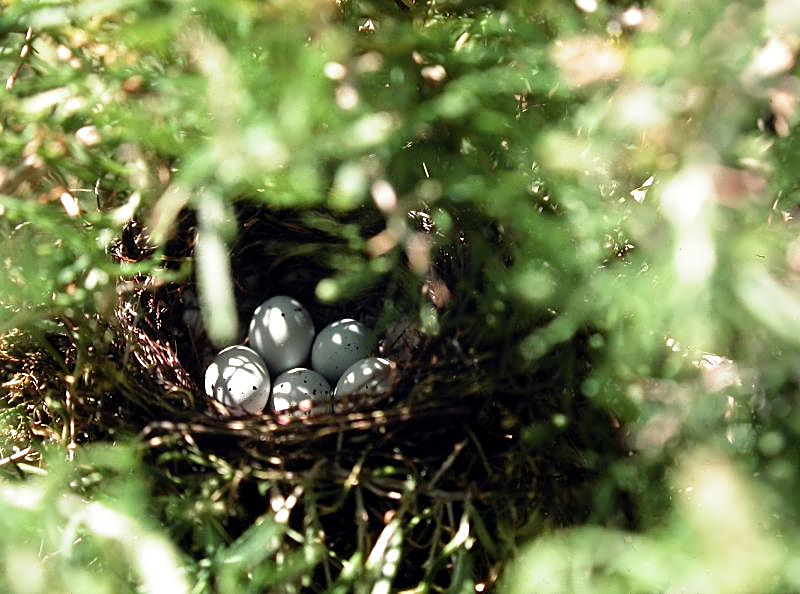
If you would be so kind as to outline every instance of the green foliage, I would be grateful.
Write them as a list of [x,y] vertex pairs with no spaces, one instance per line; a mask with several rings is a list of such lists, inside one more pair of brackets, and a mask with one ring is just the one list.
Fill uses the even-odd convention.
[[4,481],[0,489],[5,512],[1,520],[3,545],[2,562],[4,569],[1,583],[3,591],[31,593],[85,591],[108,592],[189,592],[188,578],[180,553],[158,528],[158,522],[146,512],[147,488],[132,448],[118,444],[113,447],[100,446],[85,450],[71,463],[67,464],[59,451],[51,451],[44,476],[15,483]]
[[[1,465],[27,477],[36,467],[10,458],[24,441],[15,431],[28,414],[50,452],[40,465],[46,477],[19,480],[9,471],[0,486],[4,502],[2,591],[253,591],[312,587],[311,576],[337,565],[342,573],[326,582],[333,591],[387,591],[395,575],[399,545],[428,509],[387,519],[378,536],[350,559],[335,559],[315,535],[316,519],[292,527],[275,504],[240,534],[229,535],[222,486],[235,481],[236,470],[198,455],[172,474],[166,459],[147,469],[127,446],[78,448],[75,462],[56,461],[77,447],[59,399],[91,372],[105,381],[99,392],[149,400],[117,376],[94,372],[91,352],[113,352],[107,330],[133,279],[148,277],[155,284],[196,282],[205,330],[217,347],[239,339],[238,278],[229,256],[244,232],[241,209],[259,206],[307,239],[281,248],[326,272],[314,281],[318,300],[329,304],[387,288],[381,325],[408,318],[431,340],[430,354],[454,348],[484,370],[474,392],[539,397],[542,419],[509,431],[531,459],[551,447],[553,460],[572,460],[592,478],[592,509],[572,509],[563,516],[585,525],[561,532],[528,509],[514,529],[483,526],[481,514],[468,509],[439,556],[428,560],[422,592],[446,569],[450,592],[465,592],[497,571],[473,564],[472,546],[481,546],[499,565],[520,552],[503,586],[510,592],[721,591],[797,589],[800,521],[792,505],[798,479],[800,334],[799,251],[794,219],[799,202],[798,22],[792,0],[623,3],[435,0],[52,1],[0,2],[0,72],[10,78],[0,97],[0,324],[4,354],[22,336],[53,357],[50,381],[35,382],[19,354],[8,354]],[[172,258],[186,211],[197,231],[191,258]],[[122,227],[133,219],[146,225],[148,241],[126,248]],[[43,420],[18,394],[41,391],[50,416]],[[168,581],[154,582],[153,547]],[[593,426],[599,408],[615,430]],[[54,336],[75,342],[66,357]]]

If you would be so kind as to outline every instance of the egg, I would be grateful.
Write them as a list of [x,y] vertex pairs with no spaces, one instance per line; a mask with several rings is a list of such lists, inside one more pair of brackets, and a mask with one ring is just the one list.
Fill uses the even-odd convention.
[[376,346],[376,338],[370,329],[362,323],[352,319],[341,319],[326,326],[317,336],[314,341],[311,352],[311,367],[331,382],[336,382],[344,370],[357,361],[368,356]]
[[336,398],[359,392],[366,392],[376,394],[384,393],[392,387],[392,373],[394,369],[394,363],[384,358],[369,357],[359,360],[344,371],[337,383],[334,392]]
[[298,404],[302,410],[309,411],[313,406],[329,402],[332,395],[331,386],[324,377],[312,370],[304,368],[295,368],[283,373],[276,378],[272,390],[272,409],[276,412],[281,412]]
[[315,329],[310,315],[301,303],[295,299],[287,296],[276,296],[267,300],[256,309],[250,323],[248,336],[251,348],[258,352],[274,375],[290,369],[301,366],[307,359],[314,339]]
[[233,412],[241,414],[242,412],[256,414],[263,410],[269,400],[271,383],[268,369],[262,358],[253,350],[245,346],[235,345],[222,350],[208,367],[205,374],[205,393],[223,404]]

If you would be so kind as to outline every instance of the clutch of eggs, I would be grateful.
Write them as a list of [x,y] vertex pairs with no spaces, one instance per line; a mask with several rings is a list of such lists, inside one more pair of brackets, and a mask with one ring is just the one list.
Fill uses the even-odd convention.
[[[329,324],[315,336],[315,328],[310,315],[303,305],[294,298],[282,295],[269,298],[256,309],[250,322],[248,335],[250,347],[235,345],[222,350],[207,369],[205,377],[206,393],[226,406],[234,413],[261,413],[269,402],[269,410],[278,413],[297,406],[296,415],[310,414],[315,411],[331,411],[330,405],[321,407],[335,397],[359,392],[382,393],[390,388],[394,364],[385,359],[369,357],[377,343],[374,333],[362,323],[349,318],[341,319]],[[310,359],[310,369],[302,366]]]

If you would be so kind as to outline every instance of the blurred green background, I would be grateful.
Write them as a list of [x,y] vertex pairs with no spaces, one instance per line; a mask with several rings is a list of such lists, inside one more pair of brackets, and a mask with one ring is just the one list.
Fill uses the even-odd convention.
[[[565,509],[562,525],[544,522],[508,535],[488,576],[459,562],[474,547],[493,547],[466,534],[454,534],[445,555],[452,565],[450,591],[553,592],[756,592],[800,590],[800,523],[796,503],[800,438],[800,241],[795,221],[800,200],[800,65],[800,12],[794,0],[680,0],[644,2],[513,0],[346,0],[48,1],[0,1],[0,71],[7,81],[0,95],[0,345],[2,355],[0,478],[0,590],[7,592],[238,592],[326,590],[308,578],[330,553],[309,534],[287,527],[276,506],[240,535],[225,534],[211,468],[191,468],[193,489],[161,489],[163,468],[144,463],[142,438],[110,432],[98,412],[95,434],[74,435],[73,406],[89,411],[98,393],[145,404],[159,395],[124,384],[117,369],[97,369],[99,356],[112,350],[117,301],[145,276],[154,286],[194,284],[208,344],[221,347],[240,338],[237,292],[244,285],[229,257],[243,231],[235,213],[256,206],[308,240],[286,240],[285,253],[308,255],[327,273],[313,281],[312,292],[321,303],[336,303],[390,287],[394,291],[379,315],[384,328],[399,311],[436,347],[456,340],[469,357],[486,362],[487,394],[527,382],[566,392],[541,408],[547,415],[519,429],[526,449],[546,458],[549,448],[570,448],[561,433],[610,439],[574,401],[605,412],[618,445],[574,446],[574,453],[593,475],[592,493],[583,509]],[[362,559],[350,559],[331,591],[390,591],[391,578],[368,577],[386,565],[401,522],[390,520]],[[172,248],[188,232],[178,224],[186,212],[193,218],[192,257],[173,257]],[[147,245],[120,248],[132,219],[149,231]],[[412,591],[440,590],[424,580]]]

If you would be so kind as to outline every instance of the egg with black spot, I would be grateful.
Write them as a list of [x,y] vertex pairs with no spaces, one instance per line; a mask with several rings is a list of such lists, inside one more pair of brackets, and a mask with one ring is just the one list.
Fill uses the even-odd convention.
[[341,376],[336,385],[334,392],[336,398],[356,393],[382,394],[390,390],[393,383],[393,373],[395,369],[395,365],[392,361],[382,358],[369,357],[358,361],[346,369]]
[[344,371],[355,362],[368,356],[375,348],[377,343],[374,333],[364,324],[352,319],[340,319],[324,327],[314,340],[311,352],[311,367],[331,382],[336,382]]
[[[299,405],[300,410],[308,414],[313,408],[319,411],[328,411],[330,401],[332,397],[332,390],[328,381],[321,374],[306,368],[295,368],[282,373],[275,379],[272,391],[271,409],[278,413]],[[328,405],[320,408],[319,405]]]
[[268,367],[258,353],[246,346],[236,345],[222,350],[208,367],[205,374],[205,391],[207,395],[214,398],[236,414],[248,413],[255,414],[262,412],[269,399],[271,384]]
[[314,339],[315,329],[311,316],[304,306],[294,298],[286,296],[274,296],[263,303],[256,309],[250,323],[248,335],[250,347],[260,354],[271,371],[275,374],[303,365],[307,359]]

